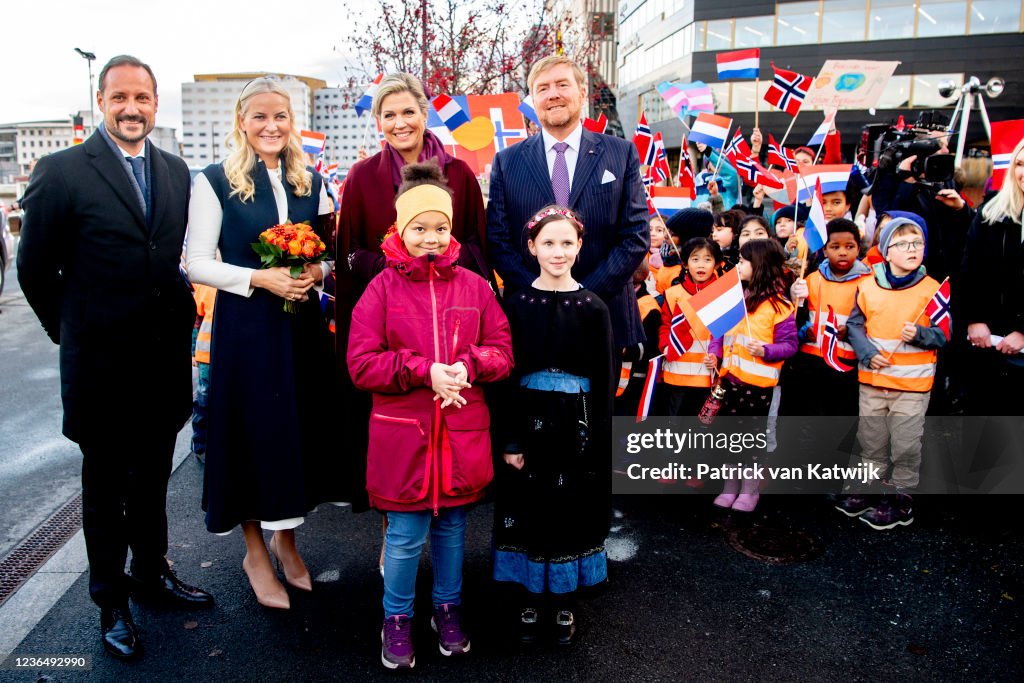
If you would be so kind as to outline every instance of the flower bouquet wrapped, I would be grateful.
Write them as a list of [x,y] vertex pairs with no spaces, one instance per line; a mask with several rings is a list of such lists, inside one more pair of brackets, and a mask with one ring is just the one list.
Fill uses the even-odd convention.
[[[261,257],[261,268],[288,267],[292,278],[298,279],[302,273],[304,265],[308,263],[317,263],[328,258],[325,244],[309,225],[303,223],[297,224],[287,223],[273,226],[259,234],[259,241],[251,245],[254,251]],[[296,301],[285,300],[283,308],[288,313],[297,313]]]

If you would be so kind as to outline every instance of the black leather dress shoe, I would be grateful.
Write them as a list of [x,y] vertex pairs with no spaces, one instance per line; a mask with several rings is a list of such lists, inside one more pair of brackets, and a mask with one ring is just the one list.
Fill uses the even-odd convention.
[[116,658],[126,660],[133,659],[141,654],[142,648],[137,629],[127,606],[117,608],[104,608],[101,612],[101,638],[105,650]]
[[131,576],[131,596],[137,600],[148,600],[162,603],[170,606],[188,608],[199,608],[212,607],[214,603],[213,596],[198,588],[184,583],[175,575],[171,569],[167,567],[161,575],[155,577],[141,579],[135,576]]

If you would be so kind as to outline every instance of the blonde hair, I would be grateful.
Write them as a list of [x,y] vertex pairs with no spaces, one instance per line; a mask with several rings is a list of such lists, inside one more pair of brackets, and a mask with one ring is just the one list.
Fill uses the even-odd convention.
[[426,116],[428,112],[428,101],[421,83],[415,76],[402,72],[389,74],[382,79],[374,96],[372,104],[372,115],[376,118],[380,118],[383,100],[390,95],[406,92],[410,93],[416,101],[422,113]]
[[310,196],[312,189],[312,175],[306,168],[306,162],[302,149],[300,133],[297,127],[289,93],[277,79],[259,78],[251,81],[243,88],[236,103],[233,127],[227,138],[227,145],[232,151],[223,163],[225,174],[231,188],[230,196],[239,195],[243,202],[251,200],[256,192],[252,174],[256,166],[257,156],[241,127],[241,121],[247,113],[249,101],[256,95],[271,93],[284,97],[287,103],[289,117],[292,125],[287,144],[282,153],[283,176],[293,188],[295,196]]
[[532,87],[537,77],[543,72],[553,67],[560,65],[566,65],[570,67],[581,90],[586,89],[586,78],[584,73],[580,66],[574,61],[567,57],[559,55],[553,55],[545,57],[534,63],[529,72],[527,80],[528,90],[532,91]]
[[1014,172],[1014,167],[1017,159],[1024,151],[1024,137],[1015,146],[1010,157],[1010,163],[1005,175],[1002,187],[995,196],[982,210],[982,215],[986,223],[995,224],[1007,218],[1019,224],[1022,220],[1022,212],[1024,212],[1024,193],[1017,183]]

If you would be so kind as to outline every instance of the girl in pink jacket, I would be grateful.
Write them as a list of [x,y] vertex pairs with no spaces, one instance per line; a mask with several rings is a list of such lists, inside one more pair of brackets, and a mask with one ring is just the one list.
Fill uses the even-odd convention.
[[396,199],[396,230],[382,244],[388,267],[373,279],[353,310],[347,357],[350,374],[357,389],[373,392],[367,459],[367,489],[371,506],[387,512],[389,521],[385,538],[382,662],[388,669],[411,668],[416,664],[411,637],[415,583],[420,554],[429,531],[434,575],[432,627],[437,634],[440,652],[446,656],[470,652],[470,641],[461,628],[459,614],[467,505],[479,501],[493,476],[488,410],[479,383],[500,381],[509,375],[513,364],[508,321],[488,284],[480,276],[456,266],[461,245],[451,236],[452,196],[436,163],[406,165]]

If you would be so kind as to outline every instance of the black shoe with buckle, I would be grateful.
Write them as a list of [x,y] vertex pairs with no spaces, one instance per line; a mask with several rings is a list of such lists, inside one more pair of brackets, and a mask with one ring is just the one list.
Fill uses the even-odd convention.
[[532,607],[521,608],[519,619],[519,642],[526,645],[532,644],[536,642],[539,625],[539,618],[537,609]]
[[119,659],[126,660],[134,659],[141,654],[142,648],[137,629],[134,623],[128,605],[101,609],[101,638],[105,650],[113,656]]
[[555,620],[555,625],[557,641],[560,646],[569,646],[574,643],[577,631],[573,612],[566,610],[561,610],[556,613]]
[[214,600],[212,595],[196,587],[183,583],[168,566],[162,573],[154,577],[140,578],[134,574],[130,577],[131,595],[135,600],[152,601],[169,606],[184,608],[207,608],[213,606]]

